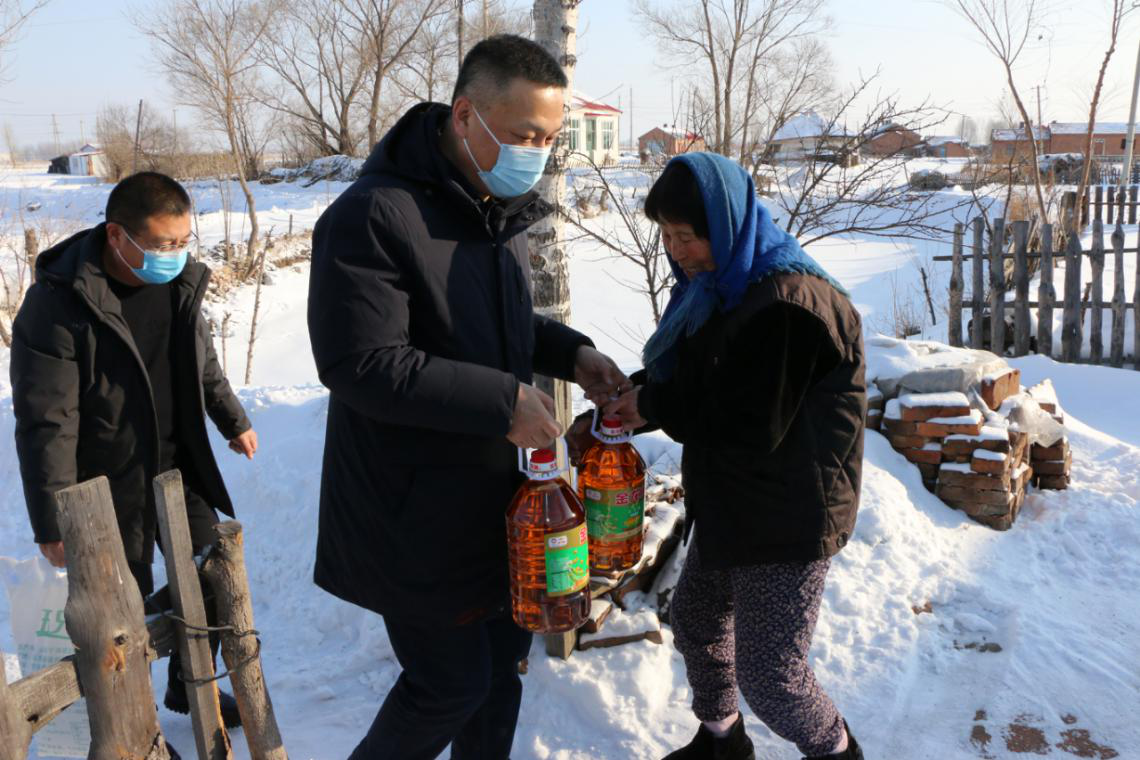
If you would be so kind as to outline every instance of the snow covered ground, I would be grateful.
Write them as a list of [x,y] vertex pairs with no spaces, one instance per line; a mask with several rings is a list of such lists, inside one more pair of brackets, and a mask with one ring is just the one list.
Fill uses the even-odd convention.
[[[1058,364],[1040,356],[1015,361],[1026,385],[1052,377],[1066,411],[1074,458],[1072,489],[1032,494],[1012,531],[998,534],[951,510],[924,489],[919,474],[875,432],[867,435],[862,506],[853,540],[833,562],[811,660],[870,757],[895,760],[1015,758],[1025,755],[1140,758],[1140,660],[1135,651],[1140,628],[1140,561],[1140,372]],[[317,384],[304,325],[307,268],[278,270],[263,292],[263,314],[251,385],[239,389],[263,446],[252,463],[231,454],[216,436],[215,447],[242,521],[266,672],[287,748],[296,759],[345,757],[366,729],[398,672],[380,618],[325,595],[311,584],[319,466],[328,393]],[[682,662],[666,627],[663,646],[647,643],[577,653],[565,663],[533,650],[513,757],[565,760],[655,758],[686,742],[696,727]],[[637,367],[640,341],[651,329],[650,307],[618,283],[637,275],[630,267],[581,243],[570,250],[574,323],[627,368]],[[851,291],[869,324],[892,304],[892,282],[915,283],[914,259],[930,253],[921,244],[833,240],[811,250]],[[96,222],[108,188],[80,180],[23,174],[0,179],[7,213],[34,200],[55,219],[84,225]],[[33,556],[14,453],[7,351],[0,354],[0,556]],[[280,184],[259,188],[258,204],[280,233],[293,213],[295,228],[308,227],[344,184]],[[242,378],[251,291],[242,288],[217,307],[233,311],[229,375]],[[867,336],[871,368],[918,363],[924,346]],[[208,244],[221,236],[222,212],[217,186],[192,187],[198,204],[200,233]],[[743,708],[760,757],[790,760],[800,756]],[[166,736],[185,753],[193,751],[189,719],[161,711]],[[0,649],[10,651],[7,600],[0,594]],[[655,456],[675,452],[656,435],[639,443]],[[156,690],[164,687],[165,668],[153,668]],[[235,733],[235,752],[247,757],[241,733]]]

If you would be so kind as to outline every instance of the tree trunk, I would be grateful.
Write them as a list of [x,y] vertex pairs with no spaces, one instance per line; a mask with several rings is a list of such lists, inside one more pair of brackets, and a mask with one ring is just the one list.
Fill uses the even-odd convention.
[[[532,269],[535,313],[568,324],[570,319],[569,274],[566,260],[563,211],[566,191],[564,169],[569,153],[569,129],[562,129],[544,175],[537,188],[542,198],[555,208],[556,212],[535,224],[528,232]],[[564,122],[568,119],[575,66],[577,3],[560,0],[535,0],[533,11],[536,41],[555,57],[564,68],[568,80],[567,99],[564,108]],[[569,425],[572,416],[569,384],[538,377],[537,385],[555,398],[558,422],[565,427]]]

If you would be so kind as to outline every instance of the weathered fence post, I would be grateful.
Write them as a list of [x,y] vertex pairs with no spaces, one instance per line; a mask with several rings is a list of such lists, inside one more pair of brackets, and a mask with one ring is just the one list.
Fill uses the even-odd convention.
[[971,344],[974,349],[982,349],[984,345],[984,327],[983,322],[984,300],[984,269],[985,261],[983,253],[984,227],[984,220],[979,217],[974,219],[973,226],[972,260],[973,272],[971,300]]
[[1015,302],[1014,309],[1014,356],[1024,356],[1028,354],[1030,342],[1029,283],[1028,252],[1028,240],[1030,223],[1026,221],[1016,221],[1014,225],[1015,246],[1014,259]]
[[1090,363],[1099,364],[1103,361],[1103,314],[1105,305],[1103,297],[1103,275],[1105,254],[1104,250],[1103,225],[1094,221],[1092,245],[1090,254],[1091,276],[1091,306],[1092,310],[1090,322]]
[[990,297],[991,341],[990,350],[999,356],[1004,354],[1005,344],[1005,308],[1004,237],[1005,219],[999,216],[994,223],[991,241],[990,264]]
[[36,262],[39,252],[39,245],[37,233],[35,229],[30,227],[24,229],[24,246],[25,258],[28,274],[30,284],[35,282],[35,276]]
[[1112,186],[1106,186],[1106,216],[1105,223],[1110,224],[1114,223],[1114,217],[1116,201],[1116,189]]
[[1128,220],[1128,224],[1133,225],[1137,224],[1137,211],[1138,189],[1137,185],[1131,185],[1128,189],[1128,201],[1129,207]]
[[1122,226],[1118,224],[1115,229],[1111,238],[1114,251],[1114,283],[1111,309],[1112,313],[1112,322],[1110,352],[1110,360],[1113,367],[1123,367],[1124,351],[1126,298],[1125,293],[1124,260],[1124,232]]
[[[1065,294],[1062,334],[1062,361],[1070,363],[1079,362],[1083,341],[1081,291],[1083,254],[1076,230],[1072,230],[1068,237],[1065,254],[1066,266],[1064,290]],[[1100,223],[1098,218],[1094,223]]]
[[282,741],[264,678],[260,657],[260,642],[255,636],[252,606],[243,552],[242,526],[237,521],[228,521],[214,527],[217,540],[203,566],[203,573],[209,580],[216,599],[219,626],[230,628],[221,633],[222,656],[227,667],[252,760],[287,760],[287,754]]
[[77,649],[77,662],[91,728],[90,760],[116,760],[129,757],[150,760],[168,760],[169,756],[158,722],[147,657],[150,639],[144,619],[142,598],[127,564],[107,478],[101,477],[58,491],[54,496],[67,560],[69,589],[65,612],[66,629]]
[[1053,231],[1053,224],[1044,224],[1042,230],[1041,276],[1038,294],[1038,336],[1037,353],[1051,358],[1053,350],[1053,324],[1056,295],[1054,284]]
[[177,469],[158,475],[154,480],[157,516],[174,612],[183,622],[175,621],[183,670],[182,677],[186,688],[199,760],[223,760],[230,757],[230,742],[222,721],[216,681],[210,680],[214,675],[213,659],[208,634],[202,631],[207,625],[203,596],[194,559],[181,475]]
[[953,232],[952,272],[950,281],[948,329],[949,333],[949,342],[951,346],[959,347],[963,345],[962,340],[962,311],[963,289],[962,254],[964,230],[963,223],[956,223]]
[[0,660],[0,760],[25,760],[29,747],[32,735],[31,726],[25,721],[15,701],[14,696],[10,694],[3,668],[3,662]]
[[1137,240],[1136,263],[1135,278],[1132,302],[1134,325],[1133,365],[1135,370],[1140,370],[1140,236]]
[[1103,220],[1103,209],[1104,189],[1103,185],[1098,184],[1095,189],[1095,218],[1099,220]]

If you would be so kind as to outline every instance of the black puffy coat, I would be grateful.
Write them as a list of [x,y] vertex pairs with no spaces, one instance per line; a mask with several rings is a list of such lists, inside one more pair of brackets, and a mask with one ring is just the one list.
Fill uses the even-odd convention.
[[[127,560],[150,563],[153,557],[156,521],[152,483],[160,465],[160,444],[155,404],[146,369],[101,263],[107,233],[103,224],[79,233],[42,253],[37,259],[36,278],[14,320],[10,370],[16,421],[15,437],[27,505],[36,543],[61,541],[51,494],[59,489],[102,475],[108,476]],[[172,329],[179,453],[178,464],[187,485],[210,506],[233,517],[234,511],[208,440],[204,411],[228,441],[251,427],[216,358],[210,331],[200,312],[210,273],[205,265],[191,261],[173,283],[175,306]]]
[[775,274],[749,287],[740,305],[725,313],[715,312],[697,332],[681,341],[676,372],[665,382],[646,382],[644,372],[634,376],[634,382],[645,383],[639,395],[639,414],[684,445],[682,465],[688,530],[694,529],[703,566],[720,568],[788,561],[807,561],[833,556],[847,543],[854,529],[860,488],[866,403],[864,359],[860,317],[848,299],[823,279],[797,274]]
[[357,180],[322,215],[315,228],[308,311],[309,334],[321,382],[331,390],[322,476],[315,582],[336,596],[390,617],[454,624],[502,611],[508,601],[505,512],[522,476],[517,471],[517,451],[506,439],[520,382],[531,382],[534,373],[572,379],[575,353],[587,338],[533,312],[526,229],[551,209],[533,193],[507,202],[480,202],[439,150],[439,135],[450,110],[443,105],[421,104],[407,113],[376,147]]

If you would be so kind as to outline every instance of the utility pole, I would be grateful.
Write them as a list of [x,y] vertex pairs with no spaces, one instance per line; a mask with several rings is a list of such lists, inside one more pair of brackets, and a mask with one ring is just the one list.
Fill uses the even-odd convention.
[[[1137,109],[1137,100],[1140,93],[1140,46],[1138,51],[1130,109],[1127,138],[1125,152],[1125,163],[1121,175],[1119,185],[1121,192],[1131,179],[1131,172],[1133,161],[1133,155],[1135,132],[1135,124]],[[1123,212],[1118,217],[1118,227],[1121,227]],[[1134,300],[1140,303],[1140,291],[1138,291]],[[1137,332],[1137,341],[1140,345],[1140,332]],[[1140,280],[1140,273],[1137,274],[1138,280]]]
[[138,172],[138,162],[140,147],[141,122],[143,107],[143,100],[140,99],[138,107],[133,159],[132,169],[132,173]]
[[60,136],[57,118],[55,114],[52,114],[52,125],[54,137],[55,149],[56,154],[58,155],[62,152],[60,140]]
[[489,27],[488,0],[483,0],[482,5],[482,39],[486,39],[489,35]]
[[457,25],[457,71],[462,65],[464,54],[464,0],[456,0],[457,14],[458,18]]
[[629,121],[630,151],[636,151],[637,147],[634,142],[633,111],[633,89],[631,85],[630,89],[629,110]]
[[176,156],[178,153],[178,139],[179,139],[177,123],[177,108],[174,108],[172,121],[173,129],[173,151]]
[[85,145],[86,144],[84,126],[84,120],[80,118],[80,133],[81,143]]

